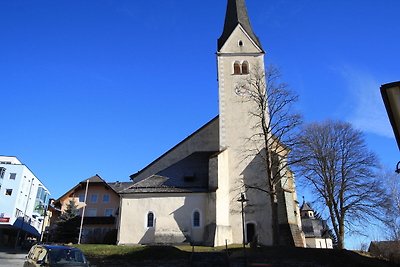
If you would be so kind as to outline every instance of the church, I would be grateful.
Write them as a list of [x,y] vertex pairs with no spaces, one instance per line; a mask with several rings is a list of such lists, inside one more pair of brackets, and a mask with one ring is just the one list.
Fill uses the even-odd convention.
[[[217,61],[219,104],[219,115],[214,118],[138,172],[130,176],[133,181],[132,185],[119,192],[121,196],[117,242],[119,245],[138,244],[168,244],[187,243],[199,245],[218,246],[245,242],[255,242],[265,245],[272,245],[272,232],[271,205],[269,196],[260,190],[246,188],[245,184],[251,183],[260,185],[265,184],[265,165],[256,155],[251,157],[242,155],[250,144],[244,141],[255,133],[254,125],[257,124],[254,117],[249,116],[253,104],[242,100],[243,94],[236,90],[238,83],[246,77],[254,66],[264,66],[264,50],[250,23],[245,0],[228,0],[223,31],[217,43]],[[278,215],[280,244],[305,247],[304,235],[301,230],[301,222],[293,175],[287,175],[280,180],[278,196]],[[245,202],[240,202],[241,196]]]

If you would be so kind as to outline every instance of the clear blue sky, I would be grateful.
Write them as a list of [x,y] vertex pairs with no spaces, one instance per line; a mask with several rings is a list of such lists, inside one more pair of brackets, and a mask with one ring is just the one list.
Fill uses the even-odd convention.
[[[38,1],[2,0],[0,4],[0,95],[1,102],[0,155],[15,155],[34,172],[57,198],[78,182],[97,173],[107,181],[128,181],[129,175],[136,172],[218,114],[218,105],[216,65],[216,42],[222,31],[226,5],[226,0],[180,1],[175,0],[119,1],[104,0],[78,1]],[[259,36],[266,53],[265,61],[280,68],[284,79],[300,96],[299,108],[308,122],[335,119],[347,120],[365,132],[369,147],[377,153],[383,164],[392,169],[400,158],[394,138],[379,92],[379,86],[384,83],[400,80],[400,24],[398,20],[399,0],[354,0],[350,1],[290,0],[247,0],[248,11],[254,31]]]

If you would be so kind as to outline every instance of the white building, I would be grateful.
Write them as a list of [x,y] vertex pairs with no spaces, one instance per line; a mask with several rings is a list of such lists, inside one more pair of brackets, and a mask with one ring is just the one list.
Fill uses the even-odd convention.
[[[223,33],[218,40],[217,55],[219,103],[219,115],[137,173],[130,176],[135,184],[121,191],[120,222],[118,237],[118,244],[139,244],[188,242],[214,246],[236,243],[241,243],[243,239],[240,196],[244,192],[248,201],[244,206],[244,229],[246,242],[256,241],[265,245],[272,245],[271,202],[265,191],[248,188],[244,185],[258,186],[266,190],[266,175],[265,164],[262,160],[262,150],[256,155],[244,155],[244,151],[254,150],[246,140],[255,135],[257,130],[254,126],[258,123],[249,114],[255,105],[244,99],[246,95],[237,90],[237,85],[249,75],[249,70],[256,66],[264,67],[264,51],[250,24],[244,0],[228,0],[227,8]],[[277,185],[279,233],[280,244],[305,247],[305,243],[300,224],[300,217],[293,174],[288,170]]]
[[32,172],[28,167],[20,162],[16,157],[0,156],[0,245],[13,245],[19,231],[21,240],[27,236],[39,236],[42,230],[43,217],[44,211],[48,202],[50,194],[48,190],[43,184]]
[[301,213],[302,229],[305,235],[306,247],[311,248],[318,248],[333,249],[333,241],[330,234],[329,229],[327,226],[326,222],[319,218],[315,217],[314,211],[309,204],[304,201],[301,208]]

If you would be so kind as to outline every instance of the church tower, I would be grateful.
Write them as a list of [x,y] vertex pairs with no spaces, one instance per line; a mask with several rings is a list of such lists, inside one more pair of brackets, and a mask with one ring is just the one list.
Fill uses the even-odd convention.
[[[232,243],[242,243],[242,230],[241,203],[237,201],[243,192],[248,202],[244,203],[245,225],[245,238],[248,243],[257,238],[258,242],[267,245],[272,244],[271,221],[271,214],[268,196],[260,191],[246,191],[243,185],[249,181],[263,183],[265,172],[262,163],[258,161],[255,155],[248,155],[250,149],[248,140],[255,132],[254,126],[258,123],[249,113],[254,104],[244,100],[243,94],[238,90],[237,85],[249,77],[251,71],[256,65],[264,70],[264,51],[258,38],[255,34],[251,26],[246,7],[245,0],[228,0],[223,32],[218,41],[217,57],[219,94],[219,141],[220,147],[219,172],[218,176],[219,184],[216,194],[218,206],[225,202],[224,208],[217,209],[217,235],[223,229],[227,237],[226,230],[230,228]],[[221,229],[221,225],[229,225]],[[223,222],[218,218],[225,218]],[[225,181],[224,185],[220,181]]]
[[[244,206],[244,233],[246,242],[256,241],[265,245],[272,245],[272,235],[271,206],[269,196],[261,190],[252,189],[244,186],[250,184],[268,191],[266,183],[266,171],[264,162],[261,155],[262,151],[256,150],[263,145],[248,141],[261,130],[257,129],[258,119],[249,113],[255,109],[256,102],[246,100],[245,93],[239,89],[238,85],[243,83],[250,77],[252,70],[257,69],[257,72],[265,72],[264,63],[264,51],[258,38],[253,31],[247,11],[245,0],[228,0],[223,32],[218,41],[217,59],[219,94],[219,140],[220,152],[218,156],[218,183],[215,196],[216,206],[216,220],[215,245],[221,245],[223,238],[228,239],[230,243],[241,243],[243,236],[242,229],[241,204],[238,200],[243,193],[247,201]],[[280,231],[280,235],[284,234],[284,239],[292,240],[281,244],[293,244],[293,232],[291,226],[297,231],[299,218],[295,210],[297,205],[295,193],[287,193],[283,190],[278,198],[279,205],[278,212],[279,228],[285,231]]]

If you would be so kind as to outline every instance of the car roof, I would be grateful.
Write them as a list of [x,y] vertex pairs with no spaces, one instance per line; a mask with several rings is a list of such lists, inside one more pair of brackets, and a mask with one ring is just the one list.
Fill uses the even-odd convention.
[[37,244],[36,247],[43,247],[47,249],[60,249],[79,250],[79,249],[75,247],[62,245],[50,244]]

